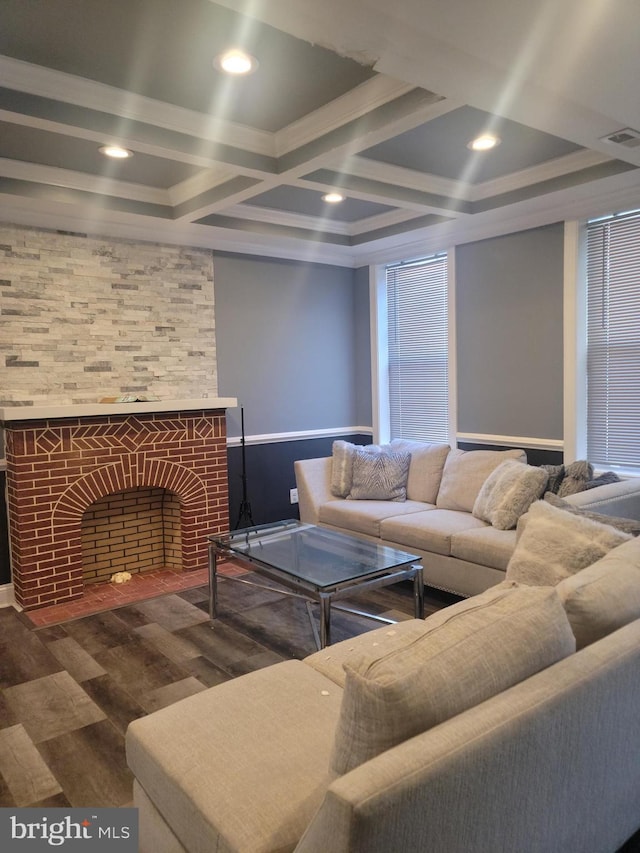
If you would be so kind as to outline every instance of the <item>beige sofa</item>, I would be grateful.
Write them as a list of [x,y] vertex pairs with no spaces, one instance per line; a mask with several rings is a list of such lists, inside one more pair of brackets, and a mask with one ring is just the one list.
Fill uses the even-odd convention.
[[[140,817],[140,853],[370,853],[515,853],[613,853],[640,827],[640,773],[640,540],[630,539],[556,587],[534,587],[507,582],[428,617],[374,630],[300,660],[281,662],[201,692],[130,724],[126,737],[127,759],[135,776],[134,796]],[[581,638],[576,652],[574,634]]]
[[[332,457],[295,461],[295,473],[301,521],[352,533],[419,555],[422,560],[426,585],[464,596],[474,595],[504,580],[506,568],[516,543],[516,529],[499,529],[472,514],[477,497],[488,476],[504,461],[515,459],[526,463],[526,453],[522,450],[497,451],[493,450],[464,451],[443,445],[404,441],[393,441],[390,448],[411,453],[405,501],[375,500],[352,500],[332,494]],[[611,516],[640,519],[640,478],[599,486],[565,497],[566,501],[578,507]]]

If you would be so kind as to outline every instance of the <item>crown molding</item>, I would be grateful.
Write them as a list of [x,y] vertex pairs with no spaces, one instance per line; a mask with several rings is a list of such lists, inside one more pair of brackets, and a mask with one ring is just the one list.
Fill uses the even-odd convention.
[[273,134],[219,119],[214,120],[207,115],[153,99],[63,72],[51,70],[23,61],[0,55],[0,78],[4,87],[93,110],[99,111],[196,137],[225,144],[262,155],[275,156],[275,144]]
[[640,190],[640,169],[635,172],[626,172],[587,184],[583,184],[471,216],[460,216],[456,219],[411,232],[405,240],[398,236],[387,238],[354,248],[354,266],[385,264],[401,259],[408,260],[463,244],[573,219],[581,219],[638,206],[638,194]]
[[352,250],[347,246],[337,246],[329,243],[304,241],[298,238],[239,232],[219,227],[199,225],[184,221],[165,220],[113,210],[101,210],[101,218],[97,218],[95,208],[52,201],[43,202],[3,193],[1,221],[7,224],[66,231],[100,237],[110,237],[154,243],[163,242],[173,245],[189,246],[217,251],[292,260],[325,265],[353,267]]
[[145,186],[63,169],[0,158],[0,175],[9,178],[87,192],[166,206],[171,204],[169,193],[165,190]]
[[344,235],[348,235],[352,233],[349,223],[332,221],[319,217],[302,214],[290,213],[252,205],[248,203],[243,203],[224,210],[225,216],[229,216],[250,221],[254,221],[294,228],[304,228],[311,231],[320,231],[332,233]]

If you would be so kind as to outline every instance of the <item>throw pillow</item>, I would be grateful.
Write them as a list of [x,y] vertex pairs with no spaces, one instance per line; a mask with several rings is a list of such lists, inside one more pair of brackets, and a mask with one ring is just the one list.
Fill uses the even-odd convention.
[[562,581],[556,588],[563,603],[576,640],[577,648],[582,648],[640,617],[640,540],[633,539],[608,552],[604,557],[576,574]]
[[357,449],[354,455],[353,462],[351,490],[348,497],[354,500],[384,500],[401,502],[406,500],[406,487],[411,454],[396,452],[386,452],[372,453]]
[[335,440],[332,446],[332,463],[330,489],[332,496],[347,498],[351,489],[353,464],[353,460],[356,450],[362,450],[369,453],[380,453],[383,448],[377,445],[369,445],[361,446],[342,440]]
[[588,481],[585,486],[585,489],[591,489],[603,485],[620,482],[621,478],[613,471],[607,471]]
[[345,773],[378,754],[450,718],[525,679],[573,652],[575,640],[556,590],[549,588],[525,587],[504,583],[478,596],[447,608],[424,621],[431,629],[410,644],[374,659],[361,656],[345,663],[346,680],[331,760],[332,769],[338,773]]
[[450,447],[446,444],[428,443],[404,439],[393,439],[390,445],[391,450],[411,453],[411,459],[407,484],[407,499],[435,504],[442,476],[445,461],[450,451]]
[[507,530],[514,528],[520,516],[524,514],[535,500],[540,498],[547,484],[548,474],[541,468],[521,463],[515,460],[504,460],[489,476],[482,486],[474,504],[472,514],[476,517],[489,523],[498,529]]
[[465,451],[458,449],[452,449],[446,459],[436,502],[437,508],[472,512],[474,504],[482,485],[495,468],[507,459],[515,459],[526,463],[526,453],[522,450],[496,451],[492,450]]
[[548,480],[547,491],[557,494],[565,474],[565,469],[564,464],[552,465],[546,464],[546,465],[539,466],[548,473]]
[[561,498],[585,490],[588,482],[593,479],[593,466],[585,460],[579,460],[564,466],[565,473],[557,493]]
[[609,525],[637,537],[640,533],[640,521],[638,520],[610,516],[599,513],[589,511],[568,502],[554,494],[547,492],[544,495],[544,500],[556,507],[573,514],[582,516],[601,523]]
[[526,525],[523,525],[513,553],[507,566],[506,579],[532,585],[555,585],[565,578],[594,563],[614,547],[631,538],[630,534],[618,530],[607,524],[603,524],[581,516],[570,514],[542,500],[533,503],[526,516]]

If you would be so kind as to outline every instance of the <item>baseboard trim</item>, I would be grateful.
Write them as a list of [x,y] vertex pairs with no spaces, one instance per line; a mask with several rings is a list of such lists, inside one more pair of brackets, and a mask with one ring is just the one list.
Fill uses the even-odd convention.
[[16,607],[13,584],[11,583],[0,586],[0,608],[12,606]]
[[[372,426],[360,427],[342,427],[318,430],[313,430],[294,432],[245,436],[245,445],[251,445],[281,443],[294,441],[320,439],[335,436],[363,434],[372,436],[373,432]],[[232,447],[241,446],[242,441],[240,436],[231,436],[227,438],[227,446]]]
[[527,449],[553,450],[564,451],[564,440],[550,439],[515,436],[505,436],[485,434],[467,433],[462,433],[458,432],[457,437],[458,441],[480,444],[506,446]]

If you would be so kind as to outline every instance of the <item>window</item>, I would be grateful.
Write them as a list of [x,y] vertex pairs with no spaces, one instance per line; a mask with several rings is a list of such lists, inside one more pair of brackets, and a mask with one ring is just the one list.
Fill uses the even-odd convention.
[[640,472],[640,211],[610,216],[589,222],[587,230],[587,458],[600,467],[629,469]]
[[386,294],[388,363],[389,429],[390,438],[406,438],[435,442],[447,442],[449,438],[448,324],[448,272],[446,255],[438,255],[420,261],[389,266],[386,270]]

